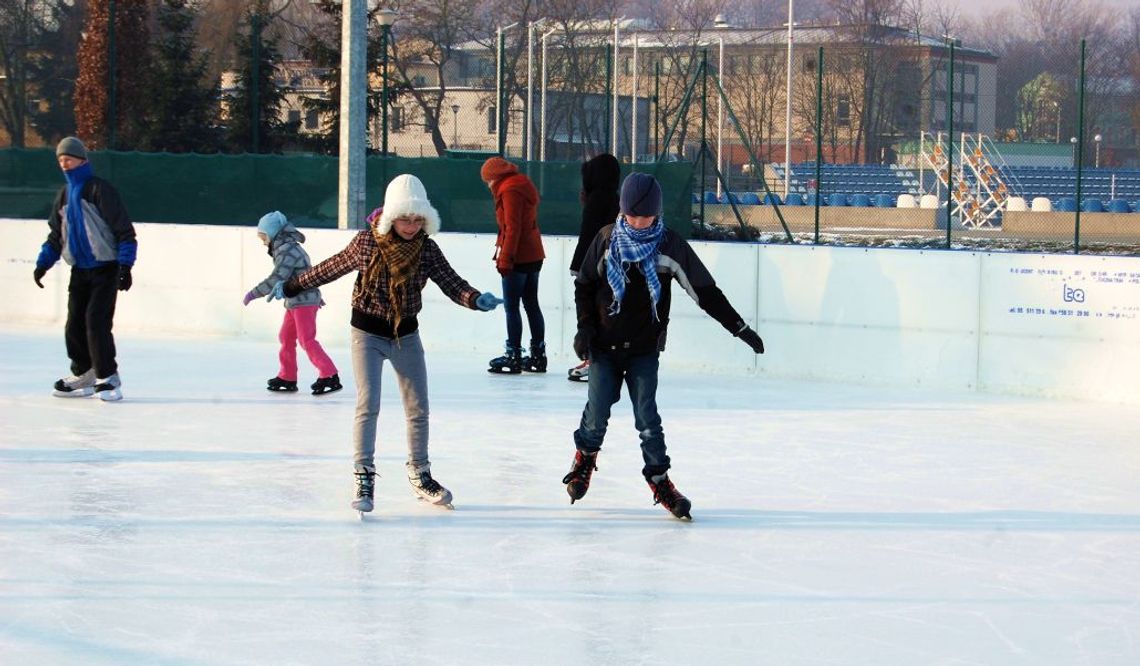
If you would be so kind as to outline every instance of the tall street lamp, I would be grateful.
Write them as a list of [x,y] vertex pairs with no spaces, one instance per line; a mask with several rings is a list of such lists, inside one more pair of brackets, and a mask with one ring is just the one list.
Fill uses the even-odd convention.
[[388,49],[391,27],[399,13],[390,8],[385,8],[378,11],[378,21],[381,27],[381,44],[382,56],[381,60],[382,76],[381,111],[382,127],[382,153],[383,157],[388,157]]
[[1100,163],[1100,149],[1101,143],[1103,139],[1102,135],[1098,133],[1093,137],[1095,144],[1095,159],[1094,166],[1099,169]]
[[790,188],[790,181],[791,167],[790,163],[791,149],[791,138],[792,104],[791,100],[792,92],[793,61],[794,25],[794,0],[788,0],[787,45],[786,81],[785,147],[785,153],[783,197],[786,201]]
[[366,53],[367,0],[343,0],[342,6],[340,104],[340,126],[338,152],[338,229],[358,228],[364,220],[365,183]]
[[505,129],[507,115],[504,109],[506,99],[510,98],[505,92],[504,80],[505,76],[505,46],[504,33],[520,24],[517,21],[505,26],[499,26],[496,31],[496,81],[497,85],[496,96],[496,115],[497,151],[498,155],[505,155],[505,148],[506,138]]
[[1078,140],[1075,136],[1070,138],[1070,142],[1072,146],[1072,165],[1075,169],[1077,166],[1077,146]]
[[457,146],[457,116],[460,106],[456,104],[451,105],[451,109],[453,113],[453,136],[452,147],[454,150]]

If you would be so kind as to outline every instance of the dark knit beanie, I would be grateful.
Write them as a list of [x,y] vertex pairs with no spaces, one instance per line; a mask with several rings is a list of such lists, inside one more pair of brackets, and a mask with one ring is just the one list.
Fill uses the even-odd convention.
[[620,209],[623,214],[639,217],[646,216],[660,216],[662,207],[662,191],[656,178],[649,174],[634,172],[626,177],[621,188],[620,201]]
[[57,158],[61,156],[66,155],[85,160],[87,159],[87,151],[85,146],[81,140],[75,137],[66,137],[59,142],[56,149]]

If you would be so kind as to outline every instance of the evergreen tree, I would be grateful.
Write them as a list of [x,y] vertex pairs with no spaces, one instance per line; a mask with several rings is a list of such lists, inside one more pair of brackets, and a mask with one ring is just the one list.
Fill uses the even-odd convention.
[[220,85],[207,83],[207,56],[195,47],[197,11],[190,6],[189,0],[161,0],[157,9],[158,34],[152,44],[151,95],[147,122],[138,147],[142,150],[176,152],[217,152],[219,140],[216,116]]
[[258,4],[253,7],[242,22],[249,30],[237,35],[237,75],[233,91],[224,96],[228,111],[226,144],[230,152],[251,152],[258,153],[279,152],[290,137],[289,126],[279,118],[286,89],[277,86],[276,66],[280,59],[277,40],[265,30],[266,16],[257,10]]
[[[320,130],[315,137],[304,142],[310,149],[321,153],[334,155],[339,153],[341,60],[341,2],[334,0],[319,0],[315,5],[325,17],[318,29],[309,33],[300,45],[301,54],[318,70],[317,76],[328,93],[319,97],[304,97],[301,103],[307,111],[316,112],[320,120]],[[376,31],[370,31],[367,40],[366,72],[375,72],[379,70],[381,60],[380,39]],[[366,96],[366,116],[370,121],[381,114],[379,91],[369,90]],[[374,13],[380,9],[379,4],[376,9],[369,11],[368,26],[375,26]],[[389,105],[395,100],[395,91],[390,82]]]
[[54,145],[59,139],[76,133],[75,117],[73,108],[75,83],[78,73],[78,66],[75,55],[86,9],[86,1],[70,2],[66,0],[52,0],[46,10],[45,30],[39,40],[39,46],[28,60],[28,79],[34,83],[34,101],[29,102],[30,123],[41,140],[49,145]]

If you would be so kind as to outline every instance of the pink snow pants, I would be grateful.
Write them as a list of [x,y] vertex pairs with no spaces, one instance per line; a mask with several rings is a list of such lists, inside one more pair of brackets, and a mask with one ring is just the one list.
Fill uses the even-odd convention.
[[319,378],[326,378],[338,373],[335,366],[316,338],[316,318],[319,306],[312,305],[286,309],[279,335],[281,346],[279,357],[280,368],[278,378],[288,381],[296,381],[298,373],[296,347],[298,343],[317,370]]

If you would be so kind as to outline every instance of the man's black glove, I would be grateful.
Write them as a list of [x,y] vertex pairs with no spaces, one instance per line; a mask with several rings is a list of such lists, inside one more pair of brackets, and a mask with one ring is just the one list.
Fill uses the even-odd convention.
[[128,291],[131,287],[133,283],[131,272],[131,265],[121,264],[119,268],[118,289],[122,291]]
[[573,348],[575,353],[580,360],[587,360],[589,355],[590,342],[593,335],[592,330],[585,328],[579,328],[573,340]]
[[745,325],[735,335],[751,347],[756,354],[764,354],[764,345],[762,340],[755,330]]
[[282,291],[286,297],[291,298],[295,297],[303,291],[296,277],[294,277],[283,283]]
[[46,269],[40,267],[36,267],[33,272],[34,280],[36,284],[39,288],[43,289],[44,287],[41,281],[45,275],[47,271]]

